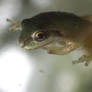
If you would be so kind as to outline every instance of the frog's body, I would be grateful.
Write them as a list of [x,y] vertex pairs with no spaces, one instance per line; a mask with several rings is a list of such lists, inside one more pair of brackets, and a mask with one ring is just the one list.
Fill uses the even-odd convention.
[[49,52],[47,53],[53,54],[64,55],[69,53],[78,48],[82,48],[83,52],[84,50],[84,55],[75,62],[81,62],[87,61],[86,64],[86,66],[88,62],[92,60],[92,25],[91,20],[92,20],[91,16],[90,18],[86,16],[84,17],[79,17],[73,14],[62,12],[46,12],[33,17],[33,18],[28,19],[24,19],[21,23],[21,26],[22,30],[19,42],[20,46],[26,49],[33,49],[42,48],[47,50]]

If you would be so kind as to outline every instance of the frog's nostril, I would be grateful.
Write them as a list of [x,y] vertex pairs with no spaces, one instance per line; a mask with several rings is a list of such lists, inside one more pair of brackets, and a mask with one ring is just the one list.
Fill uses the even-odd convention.
[[23,48],[25,46],[24,43],[19,43],[19,46]]

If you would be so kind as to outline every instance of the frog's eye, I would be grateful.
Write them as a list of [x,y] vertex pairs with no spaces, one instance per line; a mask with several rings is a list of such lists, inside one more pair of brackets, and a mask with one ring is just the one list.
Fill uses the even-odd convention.
[[46,39],[47,38],[47,34],[45,32],[41,31],[39,32],[35,32],[33,35],[33,39],[37,41],[42,41]]

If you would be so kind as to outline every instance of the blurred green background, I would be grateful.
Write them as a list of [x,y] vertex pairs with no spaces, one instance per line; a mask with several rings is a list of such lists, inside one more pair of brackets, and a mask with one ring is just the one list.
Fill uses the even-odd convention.
[[74,13],[80,16],[85,15],[91,15],[92,13],[92,0],[0,0],[0,92],[92,92],[92,64],[91,64],[87,67],[84,66],[84,64],[78,64],[74,65],[73,66],[72,61],[78,58],[82,55],[81,51],[75,51],[66,56],[54,55],[47,54],[44,50],[38,49],[40,50],[28,51],[30,50],[25,50],[19,47],[18,43],[20,32],[16,31],[10,32],[8,32],[8,28],[10,25],[10,23],[6,22],[6,18],[10,18],[16,20],[22,20],[26,18],[29,18],[37,14],[42,12],[53,11],[62,11]]

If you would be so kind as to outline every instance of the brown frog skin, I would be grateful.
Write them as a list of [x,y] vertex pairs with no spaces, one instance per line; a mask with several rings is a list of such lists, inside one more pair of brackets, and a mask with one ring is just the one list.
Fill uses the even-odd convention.
[[[18,26],[20,23],[21,30],[21,34],[19,40],[19,44],[22,48],[30,50],[32,50],[40,48],[47,50],[50,54],[64,55],[68,54],[73,51],[79,48],[83,51],[83,56],[82,56],[77,60],[72,62],[75,63],[84,62],[86,66],[91,60],[92,62],[92,17],[90,16],[85,16],[81,17],[71,13],[61,12],[44,12],[46,13],[41,13],[31,18],[25,19],[22,21],[20,22],[16,21],[19,23],[13,22],[14,23],[15,23],[11,28],[11,29],[15,29],[19,27],[20,26]],[[16,24],[17,24],[17,26],[15,25]]]

